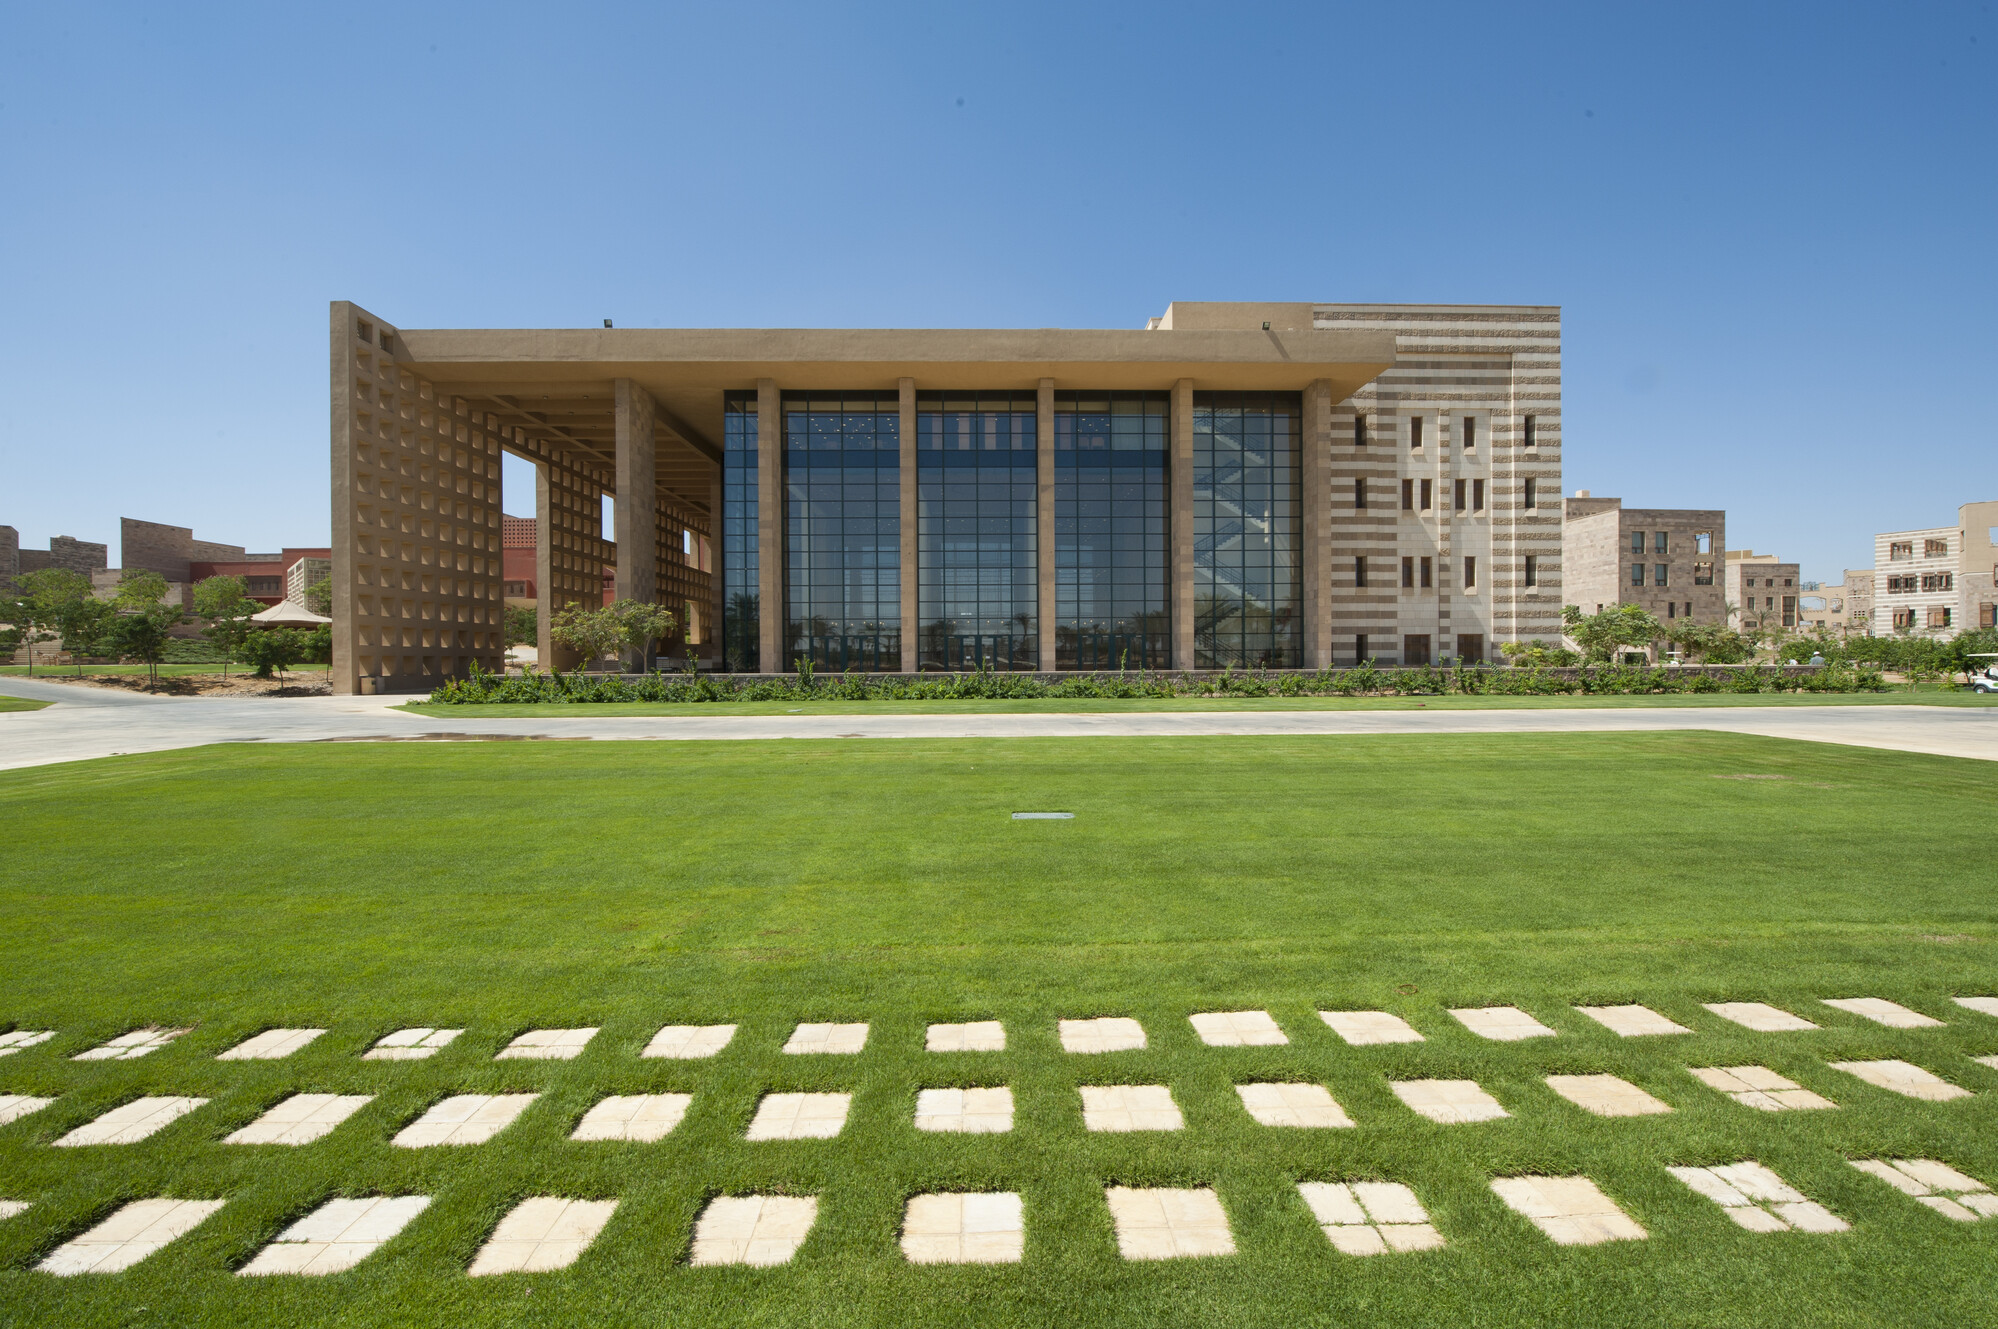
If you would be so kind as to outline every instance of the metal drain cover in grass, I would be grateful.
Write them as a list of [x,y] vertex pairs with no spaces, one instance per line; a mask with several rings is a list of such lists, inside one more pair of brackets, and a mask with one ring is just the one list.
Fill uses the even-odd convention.
[[1073,819],[1074,814],[1070,812],[1013,812],[1010,817],[1015,820],[1052,820]]

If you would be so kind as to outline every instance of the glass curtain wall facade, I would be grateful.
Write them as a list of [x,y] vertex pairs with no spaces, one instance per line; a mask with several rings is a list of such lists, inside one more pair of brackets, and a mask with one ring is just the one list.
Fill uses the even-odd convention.
[[917,395],[919,668],[926,670],[1037,669],[1037,402],[1033,393],[950,393]]
[[1169,601],[1170,554],[1169,503],[1170,393],[1058,393],[1055,398],[1054,474],[1056,585],[1056,669],[1170,668]]
[[724,402],[723,511],[720,552],[723,583],[723,668],[729,672],[759,672],[758,429],[756,394],[727,393]]
[[1195,668],[1301,667],[1301,398],[1297,393],[1195,393],[1193,401]]
[[901,669],[899,522],[900,407],[898,393],[783,393],[786,532],[787,639],[785,669],[799,658],[809,659],[816,670],[895,673]]

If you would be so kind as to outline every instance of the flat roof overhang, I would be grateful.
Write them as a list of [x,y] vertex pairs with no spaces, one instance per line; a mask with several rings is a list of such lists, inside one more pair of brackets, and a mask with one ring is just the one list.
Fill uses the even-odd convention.
[[[914,378],[918,391],[1033,390],[1047,377],[1061,390],[1166,390],[1186,378],[1200,391],[1299,391],[1320,378],[1331,382],[1333,401],[1343,400],[1394,364],[1396,343],[1392,332],[1297,330],[1279,331],[670,329],[491,330],[399,330],[401,364],[432,382],[439,391],[481,403],[603,454],[612,451],[604,431],[613,427],[612,382],[625,377],[648,389],[660,407],[663,428],[710,464],[720,457],[724,392],[753,390],[759,379],[772,379],[784,390],[896,390],[900,378]],[[671,463],[661,448],[662,488]]]

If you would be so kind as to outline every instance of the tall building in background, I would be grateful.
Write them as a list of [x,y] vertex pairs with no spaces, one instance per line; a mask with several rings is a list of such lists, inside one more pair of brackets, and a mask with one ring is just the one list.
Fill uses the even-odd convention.
[[1876,534],[1871,629],[1876,636],[1905,633],[1946,640],[1967,629],[1998,626],[1998,593],[1994,593],[1994,574],[1998,574],[1998,500],[1961,504],[1957,526]]
[[1620,498],[1595,497],[1586,489],[1563,501],[1563,560],[1567,601],[1588,615],[1619,604],[1637,604],[1668,624],[1684,617],[1715,624],[1727,622],[1724,570],[1727,560],[1724,510],[1625,509]]

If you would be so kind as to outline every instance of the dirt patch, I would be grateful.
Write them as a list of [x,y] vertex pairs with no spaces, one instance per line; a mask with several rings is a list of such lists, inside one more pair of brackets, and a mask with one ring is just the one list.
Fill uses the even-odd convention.
[[37,675],[37,680],[163,696],[272,697],[330,696],[330,688],[322,674],[293,674],[282,686],[277,679],[259,679],[247,673],[232,673],[226,678],[218,674],[164,675],[151,684],[144,674],[98,675]]

